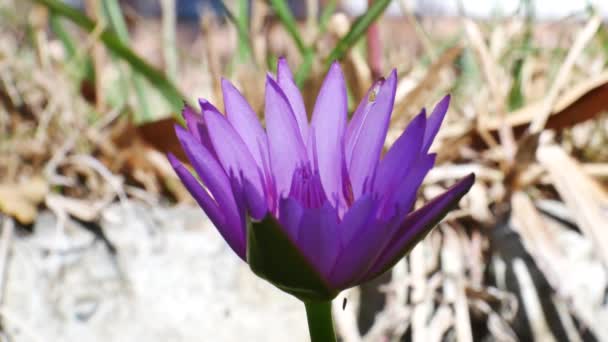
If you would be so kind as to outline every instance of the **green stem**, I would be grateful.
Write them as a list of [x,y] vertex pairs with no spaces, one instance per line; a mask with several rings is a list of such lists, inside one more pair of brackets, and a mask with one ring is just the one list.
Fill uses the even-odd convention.
[[334,330],[331,308],[331,301],[310,301],[305,303],[306,311],[311,342],[337,342]]

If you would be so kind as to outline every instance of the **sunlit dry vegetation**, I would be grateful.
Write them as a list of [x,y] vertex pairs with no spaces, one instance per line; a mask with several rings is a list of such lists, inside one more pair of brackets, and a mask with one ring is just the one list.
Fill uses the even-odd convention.
[[[181,156],[173,131],[183,105],[204,97],[222,108],[220,77],[231,78],[260,114],[263,110],[265,73],[275,68],[277,56],[285,56],[295,71],[309,112],[329,62],[339,57],[348,81],[351,112],[373,82],[395,68],[400,78],[387,146],[391,144],[421,107],[431,108],[445,93],[452,93],[452,105],[432,149],[438,153],[438,163],[426,178],[420,197],[422,203],[473,170],[478,180],[457,209],[387,276],[339,297],[335,302],[337,331],[344,341],[540,340],[608,341],[608,308],[606,304],[608,245],[608,30],[594,9],[555,21],[537,22],[524,1],[517,15],[495,19],[475,20],[464,17],[434,17],[413,13],[402,3],[400,16],[383,16],[379,5],[378,19],[356,29],[362,23],[340,11],[339,1],[306,1],[319,9],[320,16],[292,16],[284,1],[251,1],[251,16],[242,6],[248,1],[225,1],[228,15],[221,18],[205,11],[198,21],[177,21],[173,1],[162,1],[160,17],[148,17],[117,1],[84,1],[84,12],[76,11],[59,2],[3,0],[0,4],[0,210],[3,216],[0,244],[0,287],[10,287],[16,266],[10,257],[24,247],[16,241],[33,238],[41,212],[57,216],[57,237],[68,220],[94,228],[114,256],[122,251],[103,231],[104,212],[117,203],[163,207],[194,203],[173,172],[164,155],[169,150]],[[19,317],[7,296],[0,297],[0,317],[3,335],[30,341],[50,333],[44,327],[28,325],[30,317]],[[77,261],[59,259],[56,264],[34,268],[39,272],[53,272]],[[43,290],[31,288],[32,296],[46,296]],[[58,247],[71,237],[57,238]]]

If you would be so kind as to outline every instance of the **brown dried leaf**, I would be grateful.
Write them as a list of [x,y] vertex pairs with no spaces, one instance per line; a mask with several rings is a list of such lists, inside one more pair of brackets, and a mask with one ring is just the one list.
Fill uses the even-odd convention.
[[104,162],[114,171],[121,172],[142,185],[148,192],[157,193],[164,189],[170,191],[179,201],[191,198],[180,183],[165,157],[165,153],[172,153],[184,162],[188,161],[174,133],[174,125],[178,123],[172,118],[165,118],[138,126],[127,124],[117,129],[111,138],[117,148],[102,151]]
[[27,225],[33,223],[37,216],[38,211],[37,207],[44,199],[48,192],[48,185],[45,180],[39,177],[33,177],[17,184],[13,183],[5,184],[0,184],[0,210],[5,214],[15,218],[22,224]]
[[[603,111],[608,110],[608,70],[594,78],[586,80],[574,85],[564,92],[551,109],[551,113],[545,128],[559,130],[593,118]],[[530,104],[516,111],[509,113],[506,118],[508,124],[516,129],[516,131],[521,133],[530,123],[543,107],[543,101],[541,100]],[[492,117],[483,122],[484,128],[493,131],[497,131],[500,127],[500,118]]]

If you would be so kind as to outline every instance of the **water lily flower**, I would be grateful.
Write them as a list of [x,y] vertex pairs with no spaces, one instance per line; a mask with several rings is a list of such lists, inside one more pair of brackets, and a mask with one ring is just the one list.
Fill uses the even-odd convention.
[[242,94],[228,80],[222,80],[225,115],[207,101],[200,99],[201,115],[188,106],[182,111],[187,127],[176,126],[176,134],[198,178],[170,153],[169,159],[178,176],[233,250],[258,275],[307,303],[328,303],[342,290],[373,279],[389,269],[406,254],[453,208],[472,186],[475,175],[469,175],[419,209],[412,212],[418,190],[425,176],[434,165],[435,157],[429,150],[447,111],[450,97],[446,96],[437,104],[428,118],[423,109],[382,157],[383,148],[395,99],[397,75],[394,69],[387,78],[374,83],[348,121],[347,94],[344,77],[338,63],[331,66],[318,94],[310,122],[301,96],[285,59],[279,59],[276,77],[269,74],[266,79],[264,127]]

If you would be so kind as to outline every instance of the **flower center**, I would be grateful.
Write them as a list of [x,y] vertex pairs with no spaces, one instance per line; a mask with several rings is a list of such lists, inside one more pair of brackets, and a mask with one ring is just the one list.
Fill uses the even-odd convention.
[[305,208],[320,208],[327,199],[323,188],[318,170],[312,170],[310,164],[306,164],[298,167],[293,174],[289,196],[299,201]]

